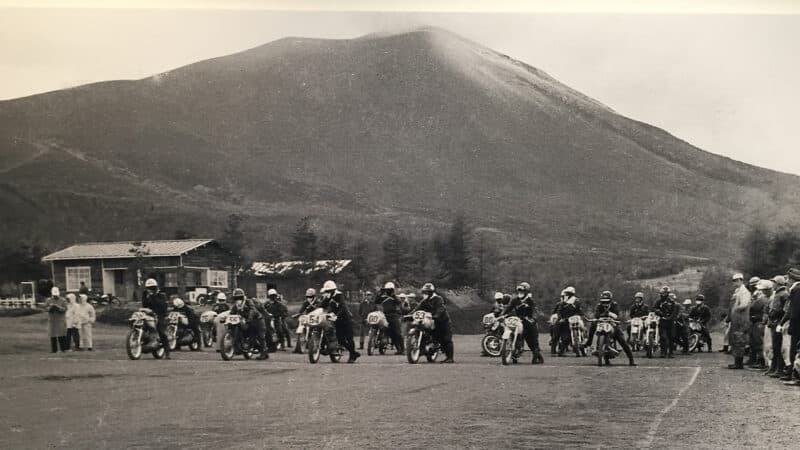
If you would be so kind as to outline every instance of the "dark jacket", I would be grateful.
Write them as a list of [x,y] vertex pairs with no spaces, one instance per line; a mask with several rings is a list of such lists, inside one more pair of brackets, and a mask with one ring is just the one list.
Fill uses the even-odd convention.
[[343,295],[340,291],[336,291],[333,295],[327,298],[324,298],[318,306],[323,308],[328,312],[333,312],[337,317],[337,322],[342,321],[352,321],[352,316],[346,303]]
[[169,311],[169,305],[166,294],[161,291],[153,292],[149,290],[145,290],[143,294],[142,301],[143,308],[150,308],[157,317],[164,317],[168,315]]
[[763,322],[764,318],[769,306],[769,299],[764,295],[760,293],[753,295],[752,300],[749,311],[750,317],[750,321],[753,323],[759,323]]
[[267,305],[266,309],[273,317],[278,318],[286,318],[288,315],[288,309],[286,305],[281,302],[276,300],[277,301],[272,301]]
[[445,306],[444,299],[435,293],[428,297],[423,299],[415,309],[423,311],[430,312],[436,322],[442,322],[451,320]]
[[374,300],[364,299],[359,304],[359,317],[362,321],[366,321],[368,315],[372,312],[376,310],[376,306]]
[[182,313],[183,315],[187,317],[190,326],[194,325],[199,324],[199,317],[193,309],[188,305],[184,304],[184,306],[180,308],[174,308],[173,307],[174,311]]
[[224,302],[217,302],[212,306],[211,310],[218,314],[229,310],[231,306]]
[[769,304],[767,313],[769,326],[774,328],[776,325],[780,323],[784,315],[784,311],[786,304],[789,299],[789,292],[785,286],[779,286]]
[[631,307],[629,313],[630,318],[640,318],[648,315],[650,311],[649,306],[642,302],[640,303],[634,303]]
[[672,321],[677,320],[680,310],[679,305],[673,300],[668,297],[662,297],[656,302],[654,310],[660,316],[662,320],[667,320]]
[[231,306],[230,313],[242,316],[246,321],[264,320],[264,314],[256,304],[252,300],[248,299],[244,301],[244,302],[241,308],[239,308],[235,305]]
[[689,312],[689,318],[700,322],[703,326],[707,326],[711,318],[712,314],[710,308],[704,303],[699,305],[695,305]]
[[577,315],[583,316],[582,308],[578,299],[574,299],[576,300],[571,304],[566,302],[562,302],[558,303],[556,309],[555,313],[558,314],[560,319],[567,319],[570,317]]
[[800,336],[800,281],[792,285],[789,294],[789,298],[785,305],[784,311],[785,311],[782,323],[789,322],[789,333],[794,337]]
[[595,309],[595,318],[610,317],[610,313],[616,314],[619,319],[619,307],[617,303],[613,301],[604,303],[603,302],[599,302]]
[[376,304],[381,305],[383,311],[386,316],[396,316],[401,314],[401,303],[394,295],[382,294],[376,300]]
[[525,319],[534,320],[537,310],[534,302],[532,296],[529,294],[522,299],[515,296],[504,309],[502,315],[506,316],[513,315]]
[[315,297],[310,301],[306,298],[303,302],[300,308],[299,313],[300,315],[307,314],[320,307],[320,300]]

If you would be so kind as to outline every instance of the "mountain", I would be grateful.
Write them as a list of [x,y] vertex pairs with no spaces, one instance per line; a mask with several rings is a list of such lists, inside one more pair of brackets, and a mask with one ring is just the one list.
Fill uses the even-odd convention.
[[83,240],[169,237],[177,229],[188,229],[206,235],[218,233],[226,215],[235,211],[249,216],[248,231],[257,245],[287,231],[298,217],[311,214],[335,228],[376,236],[396,221],[413,228],[439,226],[461,210],[475,223],[536,248],[609,249],[720,257],[733,256],[750,221],[763,216],[778,223],[791,221],[800,202],[800,179],[705,152],[653,126],[627,118],[535,68],[443,30],[426,28],[411,32],[343,40],[287,38],[232,55],[206,60],[140,80],[105,82],[0,102],[0,206],[4,215],[0,231],[8,239],[36,239],[55,245]]

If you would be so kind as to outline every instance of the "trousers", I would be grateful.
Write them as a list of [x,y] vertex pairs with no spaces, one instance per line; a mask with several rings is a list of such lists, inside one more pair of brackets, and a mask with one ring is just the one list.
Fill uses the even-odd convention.
[[81,348],[85,348],[92,349],[93,347],[93,324],[89,323],[81,325],[80,334],[80,342]]

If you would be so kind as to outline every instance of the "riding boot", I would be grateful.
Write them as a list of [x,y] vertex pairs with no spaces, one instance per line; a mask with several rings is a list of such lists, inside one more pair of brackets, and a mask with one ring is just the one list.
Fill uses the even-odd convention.
[[532,360],[532,364],[542,364],[544,363],[544,359],[539,349],[535,349],[531,352],[533,353]]
[[453,363],[454,361],[454,347],[452,341],[444,345],[444,350],[446,357],[447,358],[441,362],[444,363]]
[[742,357],[736,357],[734,360],[734,364],[729,365],[728,368],[731,369],[739,370],[740,369],[744,369],[744,365],[743,362],[744,358]]

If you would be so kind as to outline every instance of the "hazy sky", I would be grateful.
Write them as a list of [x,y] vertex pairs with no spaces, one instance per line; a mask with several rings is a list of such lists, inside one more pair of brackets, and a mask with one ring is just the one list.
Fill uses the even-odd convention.
[[656,125],[705,150],[764,167],[800,174],[800,123],[797,112],[800,102],[800,16],[682,15],[610,15],[447,13],[369,13],[92,9],[0,9],[0,99],[8,99],[100,80],[140,78],[202,59],[235,52],[287,36],[347,38],[378,31],[400,30],[423,25],[439,26],[532,65],[627,116]]

